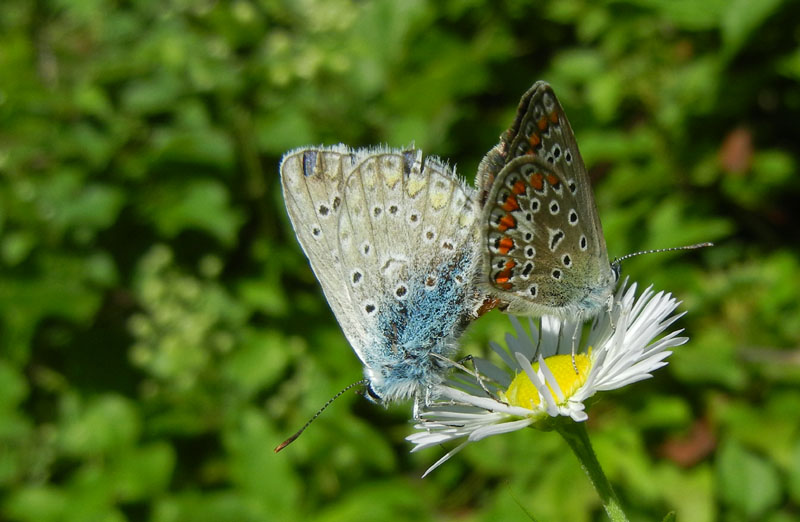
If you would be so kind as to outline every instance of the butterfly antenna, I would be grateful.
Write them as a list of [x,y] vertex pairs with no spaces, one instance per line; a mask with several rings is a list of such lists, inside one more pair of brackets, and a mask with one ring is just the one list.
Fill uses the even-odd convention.
[[631,253],[615,259],[612,264],[617,265],[623,261],[632,257],[639,256],[639,255],[657,253],[684,250],[690,250],[713,246],[713,243],[709,242],[705,242],[692,245],[658,249],[648,250]]
[[354,387],[361,385],[366,385],[370,383],[367,379],[363,379],[347,386],[332,397],[308,420],[304,426],[299,429],[299,430],[276,447],[273,452],[277,453],[293,442],[308,428],[311,423],[315,421],[326,408],[342,395]]

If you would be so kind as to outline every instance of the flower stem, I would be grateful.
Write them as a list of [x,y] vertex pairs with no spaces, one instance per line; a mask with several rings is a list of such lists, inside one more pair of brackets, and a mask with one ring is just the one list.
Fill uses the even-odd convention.
[[577,457],[604,504],[605,509],[610,519],[614,522],[629,522],[611,485],[601,468],[590,442],[584,423],[580,422],[575,422],[570,419],[565,422],[557,422],[556,429],[567,442],[574,453]]

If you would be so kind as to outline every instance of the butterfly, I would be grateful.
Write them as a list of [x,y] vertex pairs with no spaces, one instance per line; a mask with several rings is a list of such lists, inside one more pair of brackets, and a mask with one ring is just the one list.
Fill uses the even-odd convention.
[[478,192],[463,182],[452,169],[435,157],[424,157],[419,149],[355,149],[341,146],[300,148],[285,154],[280,166],[283,195],[293,228],[341,328],[364,367],[368,396],[379,403],[413,397],[416,407],[429,396],[431,388],[444,380],[447,359],[456,351],[458,337],[479,313],[486,297],[474,284],[481,261]]
[[587,171],[565,112],[548,83],[539,81],[523,95],[513,124],[501,137],[501,142],[487,154],[480,164],[476,182],[481,189],[479,199],[483,207],[481,219],[481,247],[482,255],[480,283],[487,293],[500,301],[500,309],[510,314],[539,316],[545,315],[582,320],[590,318],[611,305],[613,292],[620,275],[619,262],[610,263],[603,233]]

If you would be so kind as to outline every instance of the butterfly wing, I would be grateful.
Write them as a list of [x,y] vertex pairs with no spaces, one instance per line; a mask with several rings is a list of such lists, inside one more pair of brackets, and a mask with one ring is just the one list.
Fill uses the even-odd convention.
[[343,267],[339,247],[338,226],[344,200],[344,181],[359,160],[357,153],[342,145],[330,148],[308,148],[291,151],[284,156],[280,167],[283,195],[290,219],[299,242],[310,263],[312,269],[322,287],[324,294],[349,342],[363,363],[363,349],[367,336],[364,326],[357,316],[352,313],[353,305],[345,279],[346,271]]
[[345,183],[344,201],[339,228],[341,259],[350,270],[347,276],[348,291],[356,313],[369,325],[375,339],[365,358],[368,376],[377,394],[392,399],[414,394],[419,388],[439,380],[439,362],[429,356],[433,353],[448,357],[455,349],[455,339],[474,316],[480,298],[472,285],[478,262],[478,211],[474,189],[465,185],[450,168],[434,158],[424,158],[418,150],[385,150],[373,152],[356,166]]
[[285,199],[299,240],[346,335],[363,364],[374,393],[388,400],[412,395],[428,384],[440,380],[430,353],[449,355],[456,348],[453,342],[473,316],[480,297],[472,284],[478,263],[478,212],[474,189],[465,185],[450,168],[433,158],[423,158],[420,151],[379,149],[354,151],[341,147],[301,150],[288,154],[281,167]]
[[490,292],[507,304],[507,312],[531,315],[593,316],[608,299],[616,278],[609,264],[605,242],[588,175],[566,115],[551,88],[545,82],[537,82],[523,97],[513,125],[501,138],[501,143],[489,153],[482,163],[479,177],[485,200],[482,217],[484,250],[483,282],[489,284]]

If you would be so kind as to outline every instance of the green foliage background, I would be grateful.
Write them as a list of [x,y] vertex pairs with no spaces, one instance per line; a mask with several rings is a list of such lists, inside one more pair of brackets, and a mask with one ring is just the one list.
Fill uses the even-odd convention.
[[[605,396],[590,412],[589,430],[605,468],[634,520],[659,520],[672,508],[682,521],[800,520],[800,264],[799,251],[800,3],[788,0],[623,0],[483,1],[209,0],[6,0],[0,3],[0,519],[24,521],[179,521],[526,520],[523,507],[545,522],[604,520],[596,495],[563,441],[554,434],[527,430],[475,443],[425,480],[419,476],[445,450],[408,454],[409,403],[382,409],[351,393],[341,398],[292,446],[277,456],[271,450],[341,387],[361,377],[360,365],[346,343],[293,236],[280,195],[277,167],[283,151],[306,144],[407,145],[450,159],[471,180],[482,156],[511,121],[520,95],[538,78],[552,83],[570,117],[593,181],[611,255],[713,239],[719,246],[692,254],[639,257],[623,267],[631,279],[676,293],[688,314],[682,323],[691,339],[653,379]],[[495,311],[474,325],[464,340],[463,352],[481,354],[489,339],[501,340],[509,321]]]

